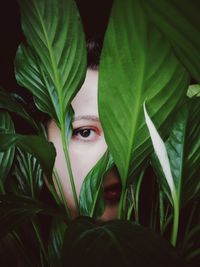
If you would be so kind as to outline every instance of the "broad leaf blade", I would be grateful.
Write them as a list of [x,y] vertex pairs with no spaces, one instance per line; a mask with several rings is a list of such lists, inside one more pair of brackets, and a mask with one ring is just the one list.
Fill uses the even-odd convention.
[[185,70],[176,59],[170,46],[166,39],[153,26],[147,19],[142,9],[140,1],[136,0],[123,1],[115,0],[105,38],[100,66],[99,95],[99,112],[107,143],[125,185],[127,176],[136,173],[152,150],[149,135],[144,120],[142,106],[145,99],[147,99],[150,117],[154,119],[156,126],[165,137],[169,130],[169,123],[174,111],[182,101],[186,93],[189,77]]
[[[15,152],[15,148],[13,147],[8,147],[8,148],[6,151],[2,152],[0,152],[0,183],[2,183],[2,187],[4,184],[6,179],[12,165]],[[5,129],[6,132],[12,134],[14,134],[15,131],[13,122],[12,122],[11,118],[7,112],[4,112],[0,111],[0,128]]]
[[103,179],[106,173],[113,165],[114,164],[111,156],[108,150],[92,169],[85,178],[81,188],[79,200],[80,206],[80,211],[82,215],[90,216],[96,218],[100,217],[102,214],[104,210],[104,202],[102,189],[102,185]]
[[191,0],[193,1],[183,0],[181,2],[181,4],[179,0],[170,0],[172,1],[164,0],[159,1],[153,0],[148,1],[142,1],[145,3],[143,5],[152,22],[164,33],[173,46],[177,56],[180,60],[190,72],[195,79],[200,83],[200,75],[199,71],[200,67],[200,19],[199,12],[200,6],[199,1]]
[[31,154],[36,158],[37,158],[42,168],[49,179],[51,180],[52,173],[55,159],[56,153],[55,149],[52,143],[48,142],[45,138],[39,136],[29,135],[10,134],[6,133],[0,133],[0,149],[3,151],[7,150],[11,146],[15,145],[24,151],[25,151]]
[[19,83],[31,90],[36,99],[36,103],[41,110],[47,113],[57,121],[63,119],[66,113],[71,100],[78,90],[85,76],[86,66],[86,53],[84,37],[78,13],[75,4],[72,0],[51,1],[27,0],[19,0],[22,23],[22,27],[31,50],[23,47],[19,48],[16,59],[16,77]]

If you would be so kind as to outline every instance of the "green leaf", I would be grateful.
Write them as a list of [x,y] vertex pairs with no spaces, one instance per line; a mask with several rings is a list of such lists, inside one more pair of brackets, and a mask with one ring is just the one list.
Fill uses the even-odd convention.
[[48,142],[45,138],[39,136],[29,135],[10,134],[6,133],[0,133],[0,147],[1,151],[5,151],[6,150],[14,145],[15,145],[24,151],[25,151],[31,154],[36,158],[37,158],[39,162],[47,177],[51,180],[52,173],[55,159],[56,153],[55,149],[52,143]]
[[64,239],[65,232],[67,228],[67,224],[63,221],[55,218],[52,223],[51,229],[50,232],[48,249],[49,257],[51,263],[51,267],[57,267],[62,266],[61,263],[61,257],[62,247]]
[[39,127],[37,123],[25,109],[21,103],[12,95],[7,93],[1,88],[0,89],[0,108],[2,108],[14,113],[20,116],[26,120],[38,133],[40,133],[42,132],[41,127]]
[[100,117],[108,146],[120,173],[124,188],[128,177],[137,173],[152,149],[149,134],[145,124],[142,105],[145,100],[147,100],[150,117],[153,118],[157,128],[165,137],[169,131],[169,126],[175,110],[185,98],[189,78],[187,73],[177,60],[173,53],[170,45],[160,32],[148,21],[144,13],[139,0],[131,0],[125,1],[115,0],[105,38],[100,65],[99,92],[99,109]]
[[103,190],[102,185],[103,179],[108,171],[113,165],[114,163],[112,158],[109,152],[107,151],[103,156],[91,170],[87,175],[82,185],[80,193],[79,201],[80,207],[80,211],[82,215],[86,215],[92,217],[97,218],[101,216],[104,210],[104,205]]
[[185,66],[190,72],[193,77],[200,83],[200,52],[200,19],[199,12],[200,6],[199,1],[191,0],[192,1],[184,0],[181,1],[177,0],[159,0],[161,1],[153,0],[148,1],[142,1],[145,9],[149,17],[153,23],[157,26],[159,30],[165,34],[167,38],[172,44],[176,54],[179,59]]
[[16,158],[17,160],[17,164],[15,165],[15,169],[13,173],[15,175],[18,182],[18,188],[24,196],[25,195],[30,196],[33,198],[38,198],[39,193],[41,190],[43,183],[43,173],[40,165],[37,159],[30,154],[24,151],[24,152],[19,149],[18,148]]
[[179,260],[175,250],[172,246],[162,238],[149,230],[136,224],[126,221],[118,220],[107,222],[101,225],[97,225],[91,220],[85,217],[80,217],[71,223],[67,229],[62,253],[64,258],[63,262],[63,266],[67,266],[68,262],[73,263],[73,266],[106,266],[104,267],[113,266],[117,267],[120,266],[145,266],[161,266],[172,267],[183,266],[181,261]]
[[173,176],[178,196],[183,206],[196,197],[200,197],[200,183],[199,179],[200,167],[199,165],[200,159],[200,104],[199,99],[191,99],[191,101],[188,101],[181,109],[177,115],[176,119],[173,126],[170,136],[166,143],[167,151],[169,156],[171,169]]
[[[180,207],[185,205],[191,200],[195,198],[200,196],[200,183],[199,178],[200,168],[199,164],[200,160],[200,116],[199,118],[200,109],[199,98],[195,99],[192,99],[185,104],[179,111],[176,117],[169,137],[166,143],[167,154],[168,154],[170,163],[170,167],[174,182],[177,194],[178,199],[180,203]],[[159,177],[163,180],[163,173],[160,169],[160,167],[155,157],[152,162],[155,170],[159,173]],[[167,188],[165,188],[165,191],[168,191]]]
[[1,238],[10,232],[14,230],[23,223],[28,222],[26,221],[31,221],[34,215],[39,213],[52,216],[57,216],[57,218],[62,218],[63,214],[58,211],[59,210],[56,211],[51,208],[47,205],[39,201],[34,200],[31,198],[23,196],[11,195],[6,194],[8,195],[0,195],[0,238]]
[[[8,147],[6,151],[3,152],[0,152],[0,179],[1,188],[0,190],[3,190],[5,181],[12,165],[15,152],[15,148],[13,147]],[[4,129],[7,132],[11,134],[14,134],[15,131],[13,122],[12,122],[11,118],[7,112],[0,111],[0,128]],[[0,145],[0,151],[1,151],[1,143]]]
[[196,96],[199,97],[200,95],[200,85],[198,84],[192,84],[194,85],[190,85],[187,92],[187,96],[191,98],[192,97]]
[[36,104],[40,110],[47,113],[59,123],[63,123],[67,110],[72,99],[80,87],[84,79],[86,70],[86,51],[83,31],[81,26],[80,17],[76,8],[74,1],[70,0],[51,1],[29,0],[19,0],[21,15],[22,27],[28,43],[29,47],[22,45],[18,49],[15,62],[16,72],[16,78],[19,84],[30,90],[34,95]]

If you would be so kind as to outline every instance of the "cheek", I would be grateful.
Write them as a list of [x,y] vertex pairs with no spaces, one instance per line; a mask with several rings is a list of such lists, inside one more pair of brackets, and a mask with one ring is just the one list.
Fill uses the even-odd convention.
[[105,152],[107,148],[107,146],[103,137],[98,140],[99,141],[93,142],[75,142],[73,141],[70,143],[69,150],[71,160],[72,168],[74,175],[75,182],[77,187],[77,191],[79,194],[82,183],[84,179],[88,173],[97,162],[103,155]]

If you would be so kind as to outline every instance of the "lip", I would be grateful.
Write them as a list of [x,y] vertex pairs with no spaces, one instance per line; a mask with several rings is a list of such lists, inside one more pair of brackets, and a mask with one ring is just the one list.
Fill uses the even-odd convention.
[[104,199],[111,202],[118,202],[120,198],[122,189],[122,185],[121,182],[117,182],[113,183],[104,187]]

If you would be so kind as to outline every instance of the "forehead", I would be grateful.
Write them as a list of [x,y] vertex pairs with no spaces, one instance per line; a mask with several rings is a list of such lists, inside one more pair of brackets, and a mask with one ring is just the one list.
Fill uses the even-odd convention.
[[81,116],[85,116],[89,115],[98,116],[98,103],[97,99],[98,85],[98,71],[89,69],[87,71],[85,80],[82,86],[77,94],[74,98],[72,102],[72,106],[74,110],[75,114],[75,117]]

